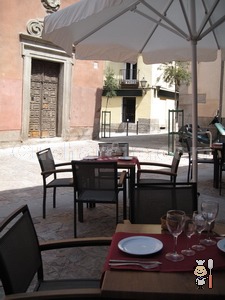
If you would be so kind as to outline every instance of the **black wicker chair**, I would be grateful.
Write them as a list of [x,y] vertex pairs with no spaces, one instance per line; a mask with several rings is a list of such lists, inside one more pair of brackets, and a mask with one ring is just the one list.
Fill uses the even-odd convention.
[[[72,239],[57,241],[53,241],[39,244],[38,239],[32,219],[27,204],[16,210],[4,220],[0,223],[0,279],[2,282],[5,293],[7,295],[6,299],[81,299],[85,298],[94,299],[100,299],[100,278],[94,279],[79,279],[45,280],[42,259],[42,251],[65,248],[96,246],[108,246],[111,242],[111,238],[90,238]],[[33,292],[27,292],[27,291],[34,279],[37,274],[37,283]]]
[[222,175],[225,170],[225,143],[223,143],[222,150],[220,152],[221,154],[219,160],[219,193],[221,196],[222,192]]
[[[212,149],[208,147],[198,147],[197,150],[197,161],[198,165],[200,163],[214,164],[213,156],[212,153]],[[190,138],[185,138],[183,141],[186,147],[188,155],[189,162],[188,167],[187,181],[189,182],[192,177],[192,162],[193,164],[192,157],[192,139]],[[202,156],[200,157],[199,158],[199,153]],[[205,154],[205,158],[204,156]]]
[[[116,204],[116,225],[118,222],[118,194],[121,190],[122,186],[123,196],[123,209],[127,208],[126,207],[126,171],[121,172],[120,178],[118,180],[117,162],[93,161],[83,161],[72,161],[72,165],[73,173],[75,183],[76,192],[74,192],[74,235],[76,238],[77,230],[77,219],[76,204],[78,204],[78,208],[79,220],[83,222],[83,204],[88,203],[89,205],[97,203],[101,203]],[[123,211],[124,218],[126,218],[126,213],[127,212]]]
[[[59,187],[73,187],[73,180],[71,162],[62,163],[58,164],[55,164],[53,156],[50,148],[46,148],[46,149],[40,151],[36,153],[40,164],[41,169],[41,173],[43,180],[43,218],[47,217],[46,216],[46,199],[47,189],[53,189],[53,206],[55,209],[56,205],[56,188]],[[68,173],[70,173],[70,177],[65,177],[65,173],[68,176]]]
[[164,183],[160,183],[150,184],[145,184],[137,186],[135,190],[135,194],[134,201],[131,205],[130,216],[130,222],[137,224],[160,224],[160,220],[163,215],[165,215],[168,210],[175,209],[181,210],[185,211],[187,215],[192,215],[193,211],[197,210],[198,204],[198,198],[197,187],[196,183],[176,182],[178,183]]
[[177,149],[174,154],[173,159],[171,164],[160,163],[154,162],[139,162],[139,167],[137,171],[137,185],[142,184],[146,184],[156,182],[156,183],[162,181],[167,181],[175,183],[176,181],[178,168],[183,151],[181,149]]
[[[110,143],[105,142],[97,144],[99,145],[99,155],[105,147],[106,151],[107,149],[112,150],[113,144],[117,144],[119,152],[119,154],[117,156],[129,156],[129,143],[120,143],[122,142],[116,143]],[[116,153],[114,154],[116,155]]]

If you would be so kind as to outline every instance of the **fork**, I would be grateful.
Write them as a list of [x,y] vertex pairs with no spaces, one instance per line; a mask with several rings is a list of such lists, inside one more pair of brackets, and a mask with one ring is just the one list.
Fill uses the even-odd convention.
[[155,268],[159,266],[160,265],[156,263],[146,264],[134,262],[126,262],[122,263],[109,263],[109,266],[113,267],[120,266],[138,266],[144,269],[150,269]]
[[121,259],[111,259],[110,258],[109,263],[134,263],[149,264],[162,264],[162,262],[155,260],[137,260]]

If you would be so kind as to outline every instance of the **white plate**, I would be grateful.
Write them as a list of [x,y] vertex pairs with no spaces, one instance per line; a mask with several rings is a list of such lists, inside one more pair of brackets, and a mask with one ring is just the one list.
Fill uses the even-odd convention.
[[121,240],[118,244],[119,249],[124,252],[129,254],[138,255],[146,255],[155,253],[159,251],[163,248],[163,245],[161,241],[155,238],[143,236],[133,236]]
[[217,242],[217,246],[221,251],[225,252],[225,238],[223,239],[222,239]]
[[96,156],[87,156],[83,158],[85,159],[83,160],[96,160],[100,157]]
[[133,158],[134,157],[126,156],[122,156],[118,157],[118,159],[123,160],[132,160]]

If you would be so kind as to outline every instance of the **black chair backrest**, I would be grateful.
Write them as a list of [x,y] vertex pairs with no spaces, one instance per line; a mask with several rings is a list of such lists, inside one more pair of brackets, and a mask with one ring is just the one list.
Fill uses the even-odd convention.
[[225,143],[222,144],[221,157],[221,164],[224,164],[225,162]]
[[174,186],[174,183],[155,183],[153,184],[139,185],[135,190],[134,203],[131,203],[131,222],[138,224],[160,224],[160,218],[165,215],[168,210],[172,209],[176,209],[185,211],[187,215],[192,215],[193,211],[197,210],[198,196],[196,183],[176,183]]
[[171,167],[171,171],[175,173],[177,173],[178,168],[180,161],[182,154],[183,156],[183,151],[179,149],[175,151],[172,162]]
[[119,147],[120,148],[121,148],[123,152],[123,156],[129,156],[129,143],[118,143]]
[[35,275],[39,270],[41,278],[43,277],[42,262],[37,235],[27,205],[25,205],[14,212],[0,224],[0,276],[6,296],[7,294],[26,292]]
[[112,149],[113,145],[113,144],[117,144],[119,148],[121,151],[120,155],[123,156],[129,156],[129,143],[124,143],[118,142],[120,143],[99,143],[99,152],[101,152],[102,148],[105,147],[111,149]]
[[76,183],[76,190],[80,193],[86,190],[112,190],[116,191],[118,186],[117,181],[117,162],[91,161],[72,161],[72,165],[74,180]]
[[[48,171],[55,170],[55,164],[53,156],[50,148],[47,148],[43,150],[37,152],[37,156],[41,167],[42,172],[44,171]],[[48,176],[51,175],[50,173]]]
[[187,150],[187,152],[191,152],[192,144],[192,138],[188,137],[190,138],[185,138],[184,140]]
[[190,161],[191,161],[192,153],[192,139],[190,138],[185,138],[184,140],[183,138],[184,145],[188,154],[189,160]]

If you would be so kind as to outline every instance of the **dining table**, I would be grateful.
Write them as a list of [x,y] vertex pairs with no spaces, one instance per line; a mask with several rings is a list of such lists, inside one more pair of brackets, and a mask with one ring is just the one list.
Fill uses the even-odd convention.
[[[225,296],[225,240],[218,235],[225,233],[225,225],[220,226],[218,232],[216,230],[217,226],[214,227],[214,234],[218,240],[223,242],[224,249],[219,249],[217,245],[208,247],[203,251],[197,251],[194,256],[185,257],[183,261],[179,262],[166,261],[165,254],[168,250],[173,250],[173,237],[166,230],[162,231],[161,224],[131,224],[129,221],[122,224],[118,224],[106,259],[103,271],[101,289],[103,298],[108,299],[176,299],[223,299]],[[152,237],[162,242],[162,249],[157,252],[150,255],[136,255],[132,255],[127,249],[118,247],[126,239],[131,237],[135,238],[140,237]],[[148,270],[135,265],[125,266],[110,266],[111,259],[122,260],[133,260],[137,261],[142,260],[158,261],[162,263]],[[194,271],[197,264],[196,260],[201,261],[205,260],[205,265],[208,272],[207,281],[203,288],[199,288],[196,284],[196,278]],[[178,238],[178,251],[185,247],[187,242],[187,237],[181,235]],[[212,286],[210,287],[208,283],[209,279],[209,270],[207,267],[207,261],[213,258],[213,269],[211,270]],[[190,243],[196,243],[199,237],[197,236],[192,236]]]
[[[117,166],[118,170],[127,170],[129,173],[128,183],[129,199],[130,203],[134,203],[135,191],[135,180],[136,168],[139,168],[139,161],[137,157],[135,156],[87,156],[82,159],[87,160],[108,161],[113,161],[117,162]],[[123,206],[124,215],[124,219],[128,218],[127,217],[126,210],[127,212],[127,203],[124,202],[124,208]],[[129,217],[130,219],[131,211],[131,205],[129,205]]]

